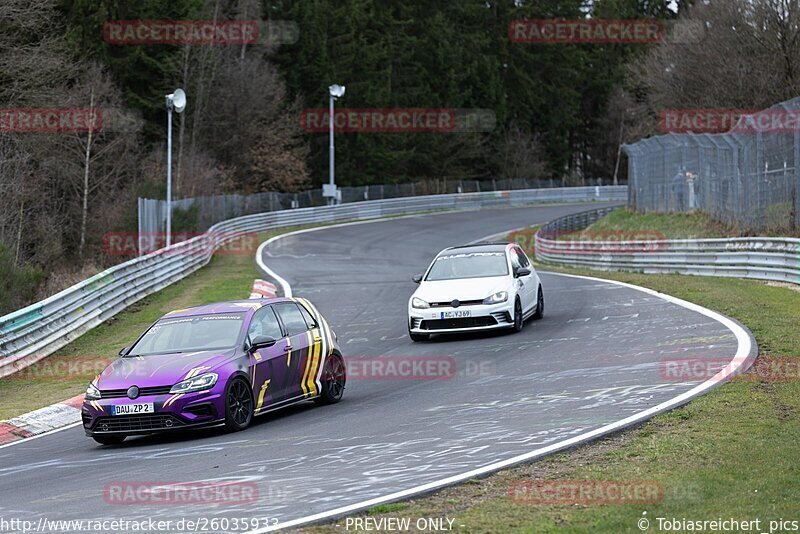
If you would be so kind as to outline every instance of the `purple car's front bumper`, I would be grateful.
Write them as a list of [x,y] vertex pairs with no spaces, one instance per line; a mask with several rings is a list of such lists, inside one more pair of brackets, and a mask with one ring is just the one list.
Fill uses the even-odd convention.
[[[103,435],[142,435],[168,431],[219,425],[224,421],[225,415],[224,393],[225,381],[220,380],[211,390],[182,394],[169,394],[169,388],[142,388],[142,394],[134,399],[127,398],[126,390],[102,390],[101,400],[84,400],[82,411],[82,420],[86,436]],[[153,403],[154,412],[129,415],[113,415],[114,406]]]

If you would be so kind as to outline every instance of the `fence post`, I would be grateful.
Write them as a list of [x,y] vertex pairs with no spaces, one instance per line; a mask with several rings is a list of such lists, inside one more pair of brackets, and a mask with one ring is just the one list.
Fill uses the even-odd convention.
[[794,192],[794,228],[796,229],[800,228],[800,129],[795,127],[794,134],[794,171],[795,175]]
[[144,251],[142,249],[142,241],[140,236],[143,234],[143,230],[144,206],[144,199],[140,197],[138,199],[138,224],[137,243],[137,247],[138,255],[140,256],[144,255]]

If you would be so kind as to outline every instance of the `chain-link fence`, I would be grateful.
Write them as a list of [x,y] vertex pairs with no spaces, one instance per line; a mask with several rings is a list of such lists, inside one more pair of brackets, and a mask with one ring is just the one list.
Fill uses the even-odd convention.
[[629,205],[646,212],[674,212],[700,209],[742,230],[760,232],[800,228],[800,173],[797,166],[800,161],[800,97],[756,113],[743,115],[728,133],[710,134],[684,133],[663,135],[646,139],[623,147],[629,158]]
[[[180,233],[203,232],[218,222],[245,215],[296,208],[320,206],[327,204],[320,188],[298,193],[263,192],[250,195],[233,194],[179,199],[173,201],[173,231]],[[551,188],[564,186],[561,180],[505,179],[501,180],[470,181],[434,180],[414,183],[341,187],[342,202],[347,203],[368,200],[377,200],[425,195]],[[166,210],[166,200],[138,198],[139,235],[156,236],[165,232]],[[586,185],[608,185],[599,182]]]

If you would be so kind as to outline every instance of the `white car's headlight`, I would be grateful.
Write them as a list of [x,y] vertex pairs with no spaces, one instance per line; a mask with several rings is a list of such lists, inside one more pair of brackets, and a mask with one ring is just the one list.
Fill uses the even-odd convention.
[[97,400],[101,399],[101,394],[99,390],[93,383],[89,383],[87,389],[85,393],[85,400]]
[[412,301],[412,307],[414,308],[421,309],[425,309],[430,308],[430,307],[429,303],[419,298],[413,296]]
[[501,291],[484,299],[483,304],[495,304],[504,302],[508,300],[508,293],[505,291]]
[[195,392],[209,389],[216,384],[218,377],[217,373],[208,373],[185,380],[174,385],[170,390],[170,394]]

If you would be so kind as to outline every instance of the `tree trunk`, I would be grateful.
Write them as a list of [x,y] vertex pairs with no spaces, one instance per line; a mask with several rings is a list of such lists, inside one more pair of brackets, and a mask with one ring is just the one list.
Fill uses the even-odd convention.
[[620,124],[620,128],[617,153],[614,173],[613,178],[613,185],[616,186],[618,185],[618,173],[620,165],[621,154],[622,150],[622,146],[624,131],[624,117]]
[[[93,127],[89,127],[85,153],[85,158],[82,201],[82,213],[80,239],[79,252],[81,260],[84,255],[86,236],[86,230],[88,214],[89,177],[92,139],[93,135]],[[94,92],[92,88],[90,99],[90,109],[93,109]]]
[[[178,146],[176,162],[176,174],[174,178],[175,191],[179,196],[182,192],[182,161],[186,121],[183,113],[179,113],[179,125]],[[184,48],[183,73],[183,88],[188,89],[189,68],[191,49],[191,45],[186,44]]]
[[15,251],[15,264],[19,265],[19,260],[21,240],[23,226],[24,208],[24,199],[22,199],[20,203],[19,217],[17,237]]

